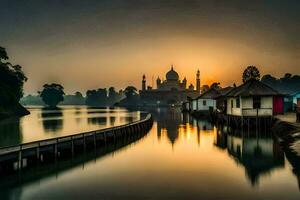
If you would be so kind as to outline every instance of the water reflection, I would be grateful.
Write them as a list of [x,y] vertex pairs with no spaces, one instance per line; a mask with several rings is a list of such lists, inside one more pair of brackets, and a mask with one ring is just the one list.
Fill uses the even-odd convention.
[[[243,167],[247,178],[252,186],[258,185],[260,176],[270,175],[273,170],[277,168],[282,168],[285,166],[284,157],[284,153],[280,145],[273,137],[271,133],[263,132],[253,132],[237,130],[232,130],[225,126],[215,128],[216,129],[214,145],[222,150],[227,150],[228,154],[238,165]],[[157,124],[157,137],[159,141],[165,134],[173,147],[175,146],[180,134],[184,135],[188,135],[192,133],[197,133],[197,143],[200,144],[201,137],[201,133],[208,134],[214,134],[215,125],[206,119],[197,120],[188,114],[182,113],[176,109],[161,109],[151,111],[155,117]]]
[[[5,188],[0,187],[0,191],[7,191],[7,196],[23,199],[81,199],[214,199],[299,199],[300,195],[298,182],[300,175],[300,158],[294,153],[284,153],[277,141],[273,138],[271,133],[265,132],[252,133],[245,131],[233,130],[225,126],[217,127],[206,119],[198,120],[188,115],[182,115],[179,109],[172,109],[163,108],[150,110],[154,117],[154,124],[148,135],[134,145],[127,146],[126,150],[112,153],[108,156],[104,156],[94,161],[83,160],[77,167],[65,168],[55,177],[54,173],[50,176],[36,174],[37,179],[28,179],[24,185],[9,185]],[[125,120],[136,120],[136,113],[124,114],[124,111],[116,109],[112,112],[101,113],[93,112],[89,114],[83,108],[81,114],[74,116],[74,109],[71,113],[64,109],[63,116],[64,120],[63,131],[70,127],[80,129],[80,125],[94,128],[102,125],[88,123],[88,118],[105,117],[107,125],[118,124]],[[74,118],[80,116],[82,124],[76,125]],[[18,191],[23,191],[19,197]]]
[[174,109],[168,110],[166,109],[168,108],[160,108],[156,111],[158,112],[152,112],[154,115],[155,120],[156,118],[157,124],[157,136],[160,141],[162,134],[166,134],[167,137],[173,146],[178,138],[179,132],[179,128],[181,124],[181,113]]
[[12,119],[8,119],[0,121],[0,147],[3,146],[8,146],[18,144],[22,141],[22,136],[21,131],[22,133],[20,122],[21,121],[17,118],[10,118]]
[[245,134],[244,133],[240,134],[229,132],[227,127],[220,127],[217,132],[216,142],[215,144],[222,149],[227,148],[228,154],[234,158],[237,163],[242,165],[245,169],[246,175],[253,186],[258,184],[259,177],[266,174],[270,175],[271,171],[277,168],[283,168],[285,163],[284,162],[284,153],[279,144],[275,139],[273,139],[271,134],[269,134],[269,137],[261,137],[261,135],[254,132],[252,132]]
[[26,185],[30,183],[31,184],[42,182],[44,182],[40,180],[49,179],[58,179],[59,176],[69,170],[84,170],[87,165],[93,164],[97,164],[97,161],[109,154],[113,155],[119,152],[125,151],[129,145],[133,146],[137,142],[143,139],[147,133],[147,129],[146,131],[137,132],[130,137],[125,137],[117,141],[106,142],[97,147],[97,149],[88,149],[83,152],[79,152],[73,157],[69,156],[60,158],[55,162],[41,163],[37,166],[30,168],[24,169],[17,174],[17,173],[10,174],[1,179],[0,180],[0,199],[21,199],[22,195],[24,195],[23,187],[26,188]]
[[41,112],[41,116],[44,130],[46,133],[49,132],[54,133],[58,131],[63,129],[63,113],[61,109],[57,108],[58,109],[53,109],[43,108]]
[[88,123],[89,124],[104,125],[108,124],[106,123],[108,122],[106,117],[89,117],[88,119],[87,117]]
[[[291,164],[293,169],[292,170],[294,174],[297,178],[299,190],[300,190],[300,156],[297,152],[292,150],[288,145],[286,145],[284,146],[285,154],[288,160]],[[297,145],[300,145],[300,142],[297,142]]]
[[140,117],[140,112],[129,112],[125,109],[117,108],[112,110],[110,109],[89,108],[84,106],[63,106],[58,109],[48,109],[37,107],[27,108],[30,110],[31,114],[18,119],[8,119],[0,121],[0,147],[6,146],[39,140],[62,136],[106,128],[113,126],[119,125],[138,120]]

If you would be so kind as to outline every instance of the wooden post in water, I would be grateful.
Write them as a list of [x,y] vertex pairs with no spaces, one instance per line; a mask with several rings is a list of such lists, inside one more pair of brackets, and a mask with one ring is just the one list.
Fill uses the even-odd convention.
[[74,158],[74,143],[73,136],[71,136],[71,150],[72,158]]
[[22,145],[20,145],[20,149],[18,153],[18,170],[21,170],[23,166],[22,157]]
[[83,143],[84,149],[84,153],[86,153],[86,140],[84,132],[83,135]]
[[57,156],[58,152],[58,148],[57,147],[58,143],[58,139],[56,139],[56,143],[54,145],[54,152],[55,156],[54,154],[55,158],[55,162],[57,162],[57,158],[58,154]]
[[94,145],[95,151],[97,147],[96,140],[96,133],[95,131],[93,137],[94,135]]
[[40,159],[40,143],[38,143],[38,147],[36,149],[36,158],[38,161],[39,163]]

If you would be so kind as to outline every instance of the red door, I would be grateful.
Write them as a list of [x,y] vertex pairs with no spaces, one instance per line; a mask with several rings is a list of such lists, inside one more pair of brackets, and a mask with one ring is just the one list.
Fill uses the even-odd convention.
[[279,114],[283,114],[284,112],[284,104],[283,97],[281,96],[274,96],[273,99],[273,113],[274,115]]

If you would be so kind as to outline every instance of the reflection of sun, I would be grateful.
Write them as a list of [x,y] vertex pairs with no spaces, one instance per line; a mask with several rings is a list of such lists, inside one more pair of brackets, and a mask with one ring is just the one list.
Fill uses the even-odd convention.
[[162,128],[161,131],[161,137],[164,138],[166,137],[167,133],[167,129],[166,128]]
[[188,140],[190,140],[191,136],[194,132],[194,129],[192,125],[191,127],[191,125],[187,123],[185,124],[180,125],[178,129],[179,135],[179,136],[182,140],[186,138]]

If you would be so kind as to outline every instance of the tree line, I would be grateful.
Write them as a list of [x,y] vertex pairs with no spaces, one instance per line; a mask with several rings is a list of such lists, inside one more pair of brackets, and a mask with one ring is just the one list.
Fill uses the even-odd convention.
[[38,91],[38,95],[29,95],[21,99],[21,103],[24,105],[44,105],[54,109],[58,105],[80,105],[97,106],[104,107],[109,106],[113,106],[120,101],[125,98],[129,98],[137,94],[137,90],[134,86],[129,86],[122,90],[116,91],[114,87],[109,87],[108,89],[104,88],[95,89],[86,91],[85,96],[80,92],[76,92],[73,94],[65,94],[64,88],[61,84],[55,83],[44,84],[42,91]]

